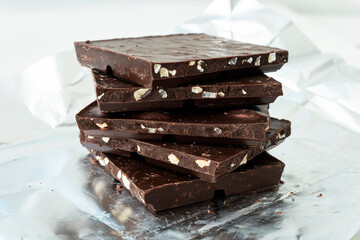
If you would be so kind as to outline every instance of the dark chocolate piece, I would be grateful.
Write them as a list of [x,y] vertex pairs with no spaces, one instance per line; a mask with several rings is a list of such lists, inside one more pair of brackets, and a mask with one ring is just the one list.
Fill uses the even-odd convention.
[[220,82],[209,82],[196,84],[192,84],[178,87],[160,87],[153,89],[140,87],[134,84],[128,83],[114,76],[108,76],[97,71],[92,71],[96,86],[97,101],[101,111],[110,112],[116,112],[146,110],[155,110],[180,108],[186,105],[191,105],[202,108],[241,106],[242,105],[267,104],[275,101],[277,97],[282,95],[282,87],[281,83],[263,74],[252,74],[225,80]]
[[92,151],[96,159],[103,163],[108,172],[115,178],[122,183],[122,186],[128,190],[135,197],[148,208],[153,211],[160,211],[200,202],[212,199],[216,191],[223,191],[225,196],[248,193],[262,190],[277,186],[280,180],[285,164],[265,152],[257,156],[254,160],[230,173],[215,183],[212,183],[184,175],[178,174],[153,166],[138,158],[128,158],[115,155]]
[[241,147],[209,145],[191,144],[184,144],[173,142],[163,142],[140,140],[131,139],[111,138],[110,139],[99,137],[80,134],[80,140],[83,146],[97,151],[118,154],[122,155],[121,151],[133,152],[145,157],[148,163],[155,165],[181,173],[197,177],[207,181],[215,182],[225,174],[234,170],[246,163],[265,150],[268,150],[277,145],[290,135],[290,122],[286,120],[280,120],[271,118],[271,124],[267,134],[267,139],[257,146]]
[[191,82],[218,77],[223,71],[234,71],[244,69],[251,69],[265,72],[278,70],[288,59],[288,52],[281,49],[245,43],[240,42],[203,34],[176,34],[178,35],[157,36],[103,40],[83,42],[75,42],[75,48],[78,60],[81,65],[93,69],[97,69],[146,87],[152,88],[158,86],[177,86],[187,82]]
[[254,110],[246,109],[212,109],[212,111],[179,109],[171,111],[137,112],[113,113],[103,113],[98,108],[96,102],[93,102],[76,115],[77,122],[79,127],[86,135],[108,137],[114,137],[140,139],[163,140],[167,137],[176,136],[185,137],[181,141],[214,142],[242,145],[258,145],[265,137],[266,130],[269,126],[268,105],[263,105],[249,106]]

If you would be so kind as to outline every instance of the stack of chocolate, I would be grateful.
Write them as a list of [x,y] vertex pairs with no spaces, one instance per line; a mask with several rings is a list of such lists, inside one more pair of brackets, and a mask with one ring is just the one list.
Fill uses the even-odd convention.
[[203,34],[189,34],[79,42],[75,43],[77,57],[81,65],[92,69],[96,88],[97,100],[86,107],[76,115],[82,145],[89,149],[94,158],[135,197],[151,210],[158,211],[212,199],[215,192],[222,192],[225,196],[268,189],[278,185],[284,166],[282,162],[265,152],[278,144],[290,135],[290,121],[268,117],[269,104],[282,94],[282,84],[262,73],[279,70],[288,59],[288,52],[280,49],[243,43]]

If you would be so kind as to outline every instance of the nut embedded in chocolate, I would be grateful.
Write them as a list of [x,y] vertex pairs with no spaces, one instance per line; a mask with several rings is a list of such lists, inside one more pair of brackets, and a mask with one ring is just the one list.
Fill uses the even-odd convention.
[[193,93],[197,94],[202,92],[204,90],[202,88],[198,86],[195,86],[191,88]]
[[180,161],[173,153],[169,155],[168,158],[169,162],[172,164],[178,165]]
[[207,167],[210,166],[210,160],[209,160],[197,159],[199,160],[195,160],[195,163],[201,168]]
[[150,94],[151,90],[152,89],[145,88],[141,88],[143,89],[139,89],[135,91],[133,95],[134,95],[134,99],[137,101],[138,101]]
[[268,58],[268,62],[271,63],[275,61],[276,59],[276,53],[274,52],[275,53],[270,53]]

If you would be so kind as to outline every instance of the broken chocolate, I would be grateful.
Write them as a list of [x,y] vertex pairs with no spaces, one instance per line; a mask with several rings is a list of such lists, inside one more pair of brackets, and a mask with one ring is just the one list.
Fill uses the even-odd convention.
[[227,107],[262,104],[267,104],[273,102],[277,97],[282,95],[282,84],[273,79],[262,74],[252,75],[246,75],[239,77],[229,79],[225,79],[218,82],[207,82],[175,87],[160,87],[152,89],[140,87],[113,76],[108,76],[97,71],[92,71],[96,86],[97,100],[100,110],[106,112],[117,112],[147,110],[175,109],[185,106],[191,106],[202,108]]
[[105,167],[112,176],[121,182],[122,186],[126,189],[143,204],[152,211],[160,211],[200,202],[213,199],[214,194],[218,191],[223,191],[225,196],[248,193],[268,189],[277,186],[280,180],[285,164],[265,152],[259,155],[252,161],[247,164],[240,167],[233,172],[225,176],[217,182],[213,183],[168,171],[151,165],[136,157],[130,158],[98,152],[93,152],[95,158],[108,160]]
[[188,175],[194,176],[204,180],[214,182],[226,174],[233,171],[253,158],[265,150],[268,150],[277,145],[290,135],[290,122],[286,120],[280,120],[271,118],[271,124],[267,134],[267,138],[258,146],[241,147],[212,145],[190,144],[184,144],[173,142],[164,142],[144,140],[113,138],[106,143],[99,137],[95,137],[90,139],[83,133],[80,134],[80,140],[83,146],[98,151],[117,154],[121,155],[121,151],[133,152],[146,158],[146,162],[171,170]]
[[108,74],[112,74],[116,76],[144,87],[153,88],[157,86],[175,86],[181,85],[187,82],[196,82],[207,79],[219,77],[222,72],[233,72],[229,74],[242,74],[244,69],[255,71],[261,71],[265,72],[278,70],[288,59],[288,52],[281,49],[240,42],[203,34],[175,34],[177,35],[158,36],[104,40],[85,42],[75,42],[75,48],[78,60],[81,65],[93,69],[97,69]]
[[76,120],[81,131],[90,136],[101,136],[105,142],[114,137],[140,139],[163,140],[167,137],[176,137],[179,141],[190,142],[197,141],[197,142],[244,145],[259,145],[262,140],[265,140],[265,133],[269,126],[268,106],[264,105],[248,106],[252,109],[214,109],[210,112],[206,110],[195,110],[181,109],[170,111],[136,112],[114,113],[103,113],[98,108],[96,102],[93,102],[76,115]]

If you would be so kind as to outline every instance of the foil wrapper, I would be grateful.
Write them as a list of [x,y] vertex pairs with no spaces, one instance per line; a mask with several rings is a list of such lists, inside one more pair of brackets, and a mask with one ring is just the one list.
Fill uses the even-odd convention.
[[0,119],[0,239],[191,239],[195,238],[212,239],[350,239],[357,234],[360,228],[360,164],[359,160],[360,132],[360,69],[352,67],[338,56],[321,53],[287,18],[252,0],[236,1],[214,1],[202,15],[176,28],[173,32],[202,32],[243,41],[280,47],[290,50],[290,61],[280,71],[269,74],[283,83],[284,95],[271,105],[271,116],[292,120],[292,136],[277,148],[272,149],[271,153],[286,163],[281,186],[275,191],[224,198],[153,214],[145,208],[125,190],[119,195],[116,191],[117,182],[102,169],[91,165],[87,158],[87,151],[80,145],[74,115],[95,98],[93,84],[88,70],[82,69],[76,61],[74,51],[49,56],[18,75],[9,76],[4,80],[5,86],[0,89],[0,94],[5,101],[0,102],[4,114]]

